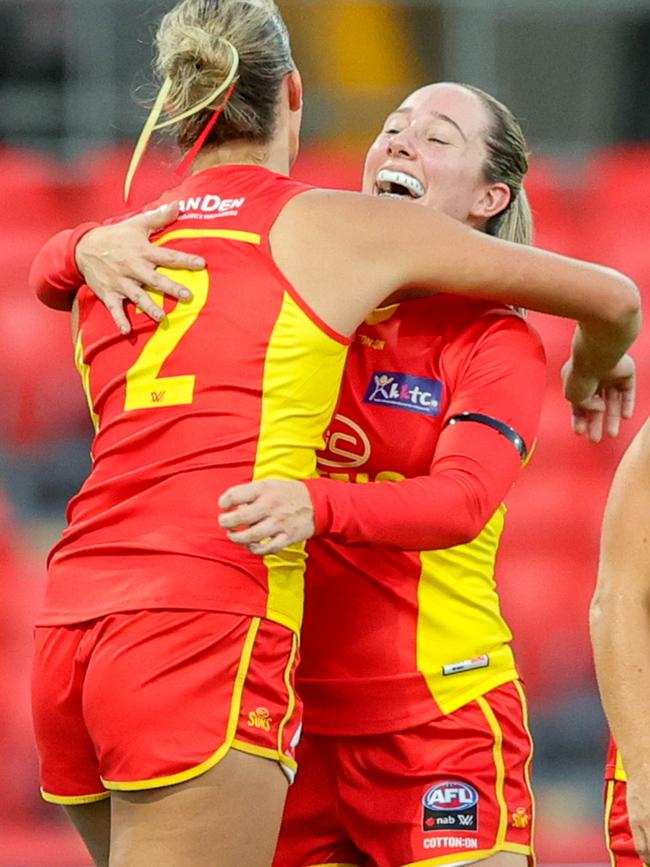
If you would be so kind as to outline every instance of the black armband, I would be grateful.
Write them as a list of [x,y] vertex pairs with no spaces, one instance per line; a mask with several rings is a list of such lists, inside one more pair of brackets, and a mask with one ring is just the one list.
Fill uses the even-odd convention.
[[447,421],[445,425],[454,425],[460,422],[473,422],[485,425],[491,428],[509,440],[517,450],[522,460],[525,461],[528,455],[528,450],[523,439],[514,428],[490,416],[480,413],[465,412],[451,417]]

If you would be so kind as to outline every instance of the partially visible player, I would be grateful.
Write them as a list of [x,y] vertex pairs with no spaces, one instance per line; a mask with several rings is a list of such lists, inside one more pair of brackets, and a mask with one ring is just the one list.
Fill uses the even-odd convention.
[[[305,733],[299,749],[301,771],[287,800],[275,867],[302,867],[309,864],[393,865],[483,863],[492,867],[520,867],[533,862],[534,801],[530,785],[531,744],[524,693],[510,645],[511,634],[501,615],[493,572],[504,520],[503,498],[532,450],[545,384],[544,356],[537,336],[517,314],[502,307],[442,296],[378,310],[359,328],[347,362],[341,397],[319,465],[323,478],[304,483],[265,481],[235,488],[221,498],[222,507],[235,510],[220,517],[231,538],[261,554],[310,535],[305,618],[298,683],[305,700]],[[414,92],[389,117],[367,157],[363,190],[376,195],[405,186],[421,206],[436,208],[483,231],[530,244],[532,220],[523,185],[528,153],[520,126],[505,106],[475,88],[440,83]],[[472,192],[487,178],[487,193],[478,206]]]
[[[290,799],[279,864],[350,863],[406,864],[425,858],[489,858],[492,866],[529,857],[533,806],[527,776],[531,750],[521,690],[491,576],[502,523],[500,501],[514,479],[534,439],[544,383],[543,355],[536,335],[517,314],[501,305],[441,295],[379,310],[358,332],[350,351],[341,401],[320,466],[325,473],[366,484],[313,483],[310,487],[320,509],[319,528],[335,541],[377,542],[381,547],[336,545],[324,539],[312,542],[302,681],[309,697],[304,760],[295,793]],[[435,85],[412,94],[390,118],[367,159],[366,192],[409,196],[414,204],[442,211],[476,228],[525,243],[530,239],[530,216],[521,182],[527,166],[525,141],[509,111],[483,92],[456,85]],[[97,240],[126,237],[133,224],[90,232],[84,244],[86,256]],[[379,800],[392,820],[367,812]],[[408,477],[409,481],[376,485],[373,480]],[[333,787],[347,790],[335,804]],[[380,820],[382,834],[365,831]],[[418,555],[398,548],[433,549]]]
[[650,862],[650,733],[648,723],[650,716],[650,422],[646,421],[627,451],[618,467],[610,492],[604,517],[597,588],[591,606],[591,631],[597,677],[604,708],[616,744],[610,743],[606,771],[606,836],[613,867],[639,867]]

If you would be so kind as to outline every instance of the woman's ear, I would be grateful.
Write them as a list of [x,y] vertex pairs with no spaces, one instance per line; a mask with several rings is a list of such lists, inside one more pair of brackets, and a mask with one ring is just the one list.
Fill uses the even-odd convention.
[[287,76],[288,89],[289,107],[291,111],[297,111],[302,108],[303,100],[303,88],[301,76],[298,70],[294,69]]
[[486,187],[470,212],[470,216],[483,219],[488,220],[506,210],[512,198],[512,193],[509,187],[504,183],[494,183]]

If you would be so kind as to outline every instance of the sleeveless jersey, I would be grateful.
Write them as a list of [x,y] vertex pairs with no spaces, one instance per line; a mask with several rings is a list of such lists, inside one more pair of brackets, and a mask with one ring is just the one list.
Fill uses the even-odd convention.
[[293,478],[314,476],[317,452],[335,406],[349,341],[320,322],[276,267],[268,245],[269,230],[285,202],[309,187],[257,166],[220,166],[197,173],[157,202],[180,201],[181,215],[155,241],[205,257],[207,268],[198,272],[168,272],[190,288],[194,297],[187,303],[157,296],[167,315],[160,325],[128,306],[133,333],[120,336],[106,309],[85,286],[78,292],[79,328],[75,354],[97,431],[92,447],[93,469],[78,495],[69,503],[67,529],[50,554],[45,601],[37,623],[62,624],[87,620],[113,612],[147,608],[170,608],[220,610],[266,617],[297,631],[301,623],[305,561],[304,544],[261,559],[229,541],[217,522],[219,495],[231,485],[268,477]]
[[[309,541],[305,619],[298,679],[305,706],[305,727],[310,733],[340,735],[375,734],[417,725],[452,711],[493,688],[518,677],[510,644],[511,634],[501,612],[493,574],[506,509],[501,504],[473,542],[434,551],[406,551],[388,545],[338,544],[322,535]],[[545,358],[539,337],[521,317],[502,306],[441,295],[378,311],[359,328],[350,351],[337,412],[328,433],[328,447],[318,455],[321,474],[353,485],[428,476],[435,459],[438,440],[449,419],[464,413],[483,414],[513,428],[532,448],[545,385]],[[514,445],[494,432],[494,447],[515,449]],[[477,464],[491,461],[491,454],[475,454]],[[406,508],[400,520],[410,521]],[[417,498],[409,506],[416,513]]]

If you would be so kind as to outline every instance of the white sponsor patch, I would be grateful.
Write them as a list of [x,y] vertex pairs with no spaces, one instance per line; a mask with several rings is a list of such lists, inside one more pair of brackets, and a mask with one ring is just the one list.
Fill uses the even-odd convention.
[[487,653],[474,658],[442,666],[442,672],[444,676],[452,675],[462,672],[488,667],[490,663],[489,656]]
[[202,195],[179,201],[179,208],[181,212],[179,219],[194,219],[209,220],[226,216],[233,216],[237,214],[245,202],[246,198],[235,198],[223,199],[217,195],[211,194]]
[[424,848],[429,849],[436,849],[447,848],[452,849],[456,848],[463,849],[478,849],[478,841],[476,838],[453,836],[437,836],[424,838],[423,843]]

